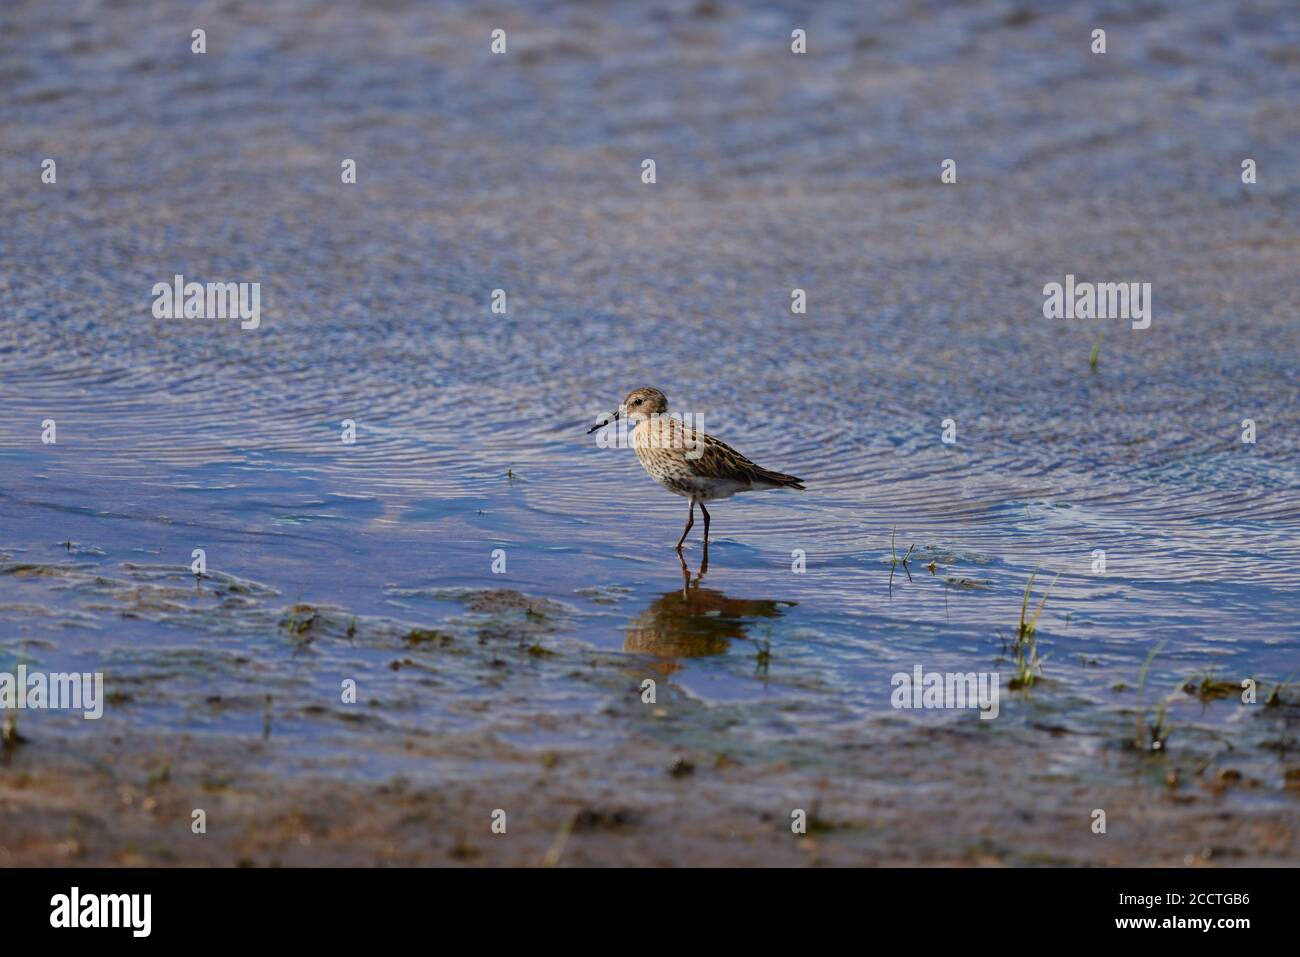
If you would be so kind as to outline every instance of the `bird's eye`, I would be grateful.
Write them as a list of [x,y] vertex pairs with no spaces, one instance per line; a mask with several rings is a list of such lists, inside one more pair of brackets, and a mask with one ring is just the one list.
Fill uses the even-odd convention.
[[642,401],[643,400],[639,398],[635,400],[634,399],[633,405],[640,405]]

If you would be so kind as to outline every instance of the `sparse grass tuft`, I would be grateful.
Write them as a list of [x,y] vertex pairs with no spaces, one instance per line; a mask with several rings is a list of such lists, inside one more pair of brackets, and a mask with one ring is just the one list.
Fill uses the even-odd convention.
[[1139,675],[1138,684],[1139,706],[1136,721],[1135,735],[1132,743],[1135,748],[1150,753],[1162,753],[1172,729],[1166,722],[1167,697],[1162,697],[1158,706],[1152,723],[1146,724],[1145,686],[1150,667],[1154,659],[1166,644],[1162,640],[1149,653],[1145,660]]
[[889,591],[892,598],[892,582],[895,568],[901,564],[907,576],[910,583],[912,580],[908,563],[910,556],[915,548],[914,542],[909,548],[901,560],[899,559],[896,548],[896,525],[891,532],[891,559],[889,581]]
[[[27,741],[18,731],[18,718],[17,709],[0,709],[0,751],[7,760],[17,746]],[[26,664],[26,657],[22,656],[22,663]]]
[[7,754],[26,740],[18,733],[17,712],[12,709],[5,709],[3,719],[0,723],[0,748]]
[[1090,372],[1095,372],[1097,368],[1102,339],[1102,335],[1099,335],[1091,350],[1089,361],[1089,366]]
[[312,605],[297,603],[290,607],[287,617],[281,622],[295,639],[300,640],[302,644],[309,644],[315,637],[308,634],[310,630],[319,620],[319,613]]
[[1275,686],[1266,700],[1266,706],[1274,707],[1278,706],[1282,703],[1281,696],[1281,692],[1283,688],[1291,684],[1299,672],[1294,673],[1284,681]]
[[1038,653],[1036,641],[1037,625],[1047,599],[1059,576],[1053,580],[1052,586],[1045,590],[1032,617],[1027,618],[1029,601],[1033,583],[1036,576],[1036,572],[1029,577],[1023,597],[1015,644],[1015,670],[1007,685],[1009,689],[1030,688],[1042,675],[1042,659]]

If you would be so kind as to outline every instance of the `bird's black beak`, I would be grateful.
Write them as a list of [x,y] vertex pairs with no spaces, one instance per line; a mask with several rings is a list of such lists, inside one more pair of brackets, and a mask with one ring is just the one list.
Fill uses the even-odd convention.
[[598,423],[591,428],[587,434],[591,434],[600,429],[608,425],[619,418],[620,416],[619,410],[615,410],[612,414],[603,421]]

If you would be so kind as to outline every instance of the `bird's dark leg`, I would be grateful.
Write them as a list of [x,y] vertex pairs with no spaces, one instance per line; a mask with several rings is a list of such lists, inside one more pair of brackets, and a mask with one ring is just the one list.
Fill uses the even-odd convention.
[[676,547],[677,551],[681,551],[687,536],[693,525],[695,503],[693,499],[690,502],[690,511],[689,516],[681,537]]
[[700,507],[704,520],[704,540],[706,547],[709,539],[710,515],[702,502],[701,501]]

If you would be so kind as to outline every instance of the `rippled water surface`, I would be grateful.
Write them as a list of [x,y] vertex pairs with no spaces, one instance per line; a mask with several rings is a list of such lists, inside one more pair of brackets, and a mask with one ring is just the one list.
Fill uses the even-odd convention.
[[[1300,20],[1292,3],[1078,4],[1073,13],[995,3],[836,5],[807,17],[784,5],[365,5],[292,2],[210,4],[207,55],[189,53],[190,15],[168,5],[16,3],[0,10],[0,160],[0,663],[106,671],[112,725],[256,737],[271,720],[284,757],[369,775],[449,773],[474,753],[421,766],[388,744],[396,733],[448,733],[488,723],[516,741],[616,749],[643,676],[657,676],[701,716],[661,734],[770,755],[819,739],[883,740],[904,722],[966,722],[971,714],[894,712],[889,675],[914,668],[1004,672],[1031,575],[1045,682],[1005,697],[1000,726],[1068,726],[1085,744],[1051,744],[1051,764],[1088,770],[1131,733],[1141,662],[1158,643],[1145,700],[1171,694],[1172,746],[1208,758],[1230,746],[1277,801],[1294,724],[1222,696],[1174,692],[1184,681],[1257,679],[1261,698],[1300,668],[1300,333],[1297,326]],[[684,574],[673,549],[686,508],[645,476],[631,451],[598,449],[588,425],[639,385],[652,385],[759,464],[803,476],[808,490],[743,495],[715,506],[707,571],[693,537]],[[235,320],[155,320],[151,287],[179,273],[194,281],[261,282],[261,328],[244,332]],[[1152,283],[1153,324],[1043,318],[1042,286],[1078,279]],[[374,705],[361,721],[337,703],[340,680],[353,676]],[[28,727],[94,735],[80,721],[49,714]],[[605,711],[604,727],[584,740],[565,717]],[[1110,25],[1110,53],[1087,52],[1094,23]],[[790,27],[809,29],[811,55],[789,54]],[[210,577],[196,584],[188,569],[193,549],[204,548]],[[510,54],[493,58],[486,37],[502,24]],[[957,159],[958,184],[939,184],[939,163]],[[38,180],[44,156],[58,160],[57,185]],[[1258,183],[1240,183],[1241,158],[1257,160]],[[340,184],[342,159],[357,160],[358,183]],[[790,313],[793,288],[807,290],[807,315]],[[643,158],[657,160],[657,184],[640,182]],[[508,293],[507,315],[489,309],[496,288]],[[356,444],[340,441],[342,420],[356,421]]]

